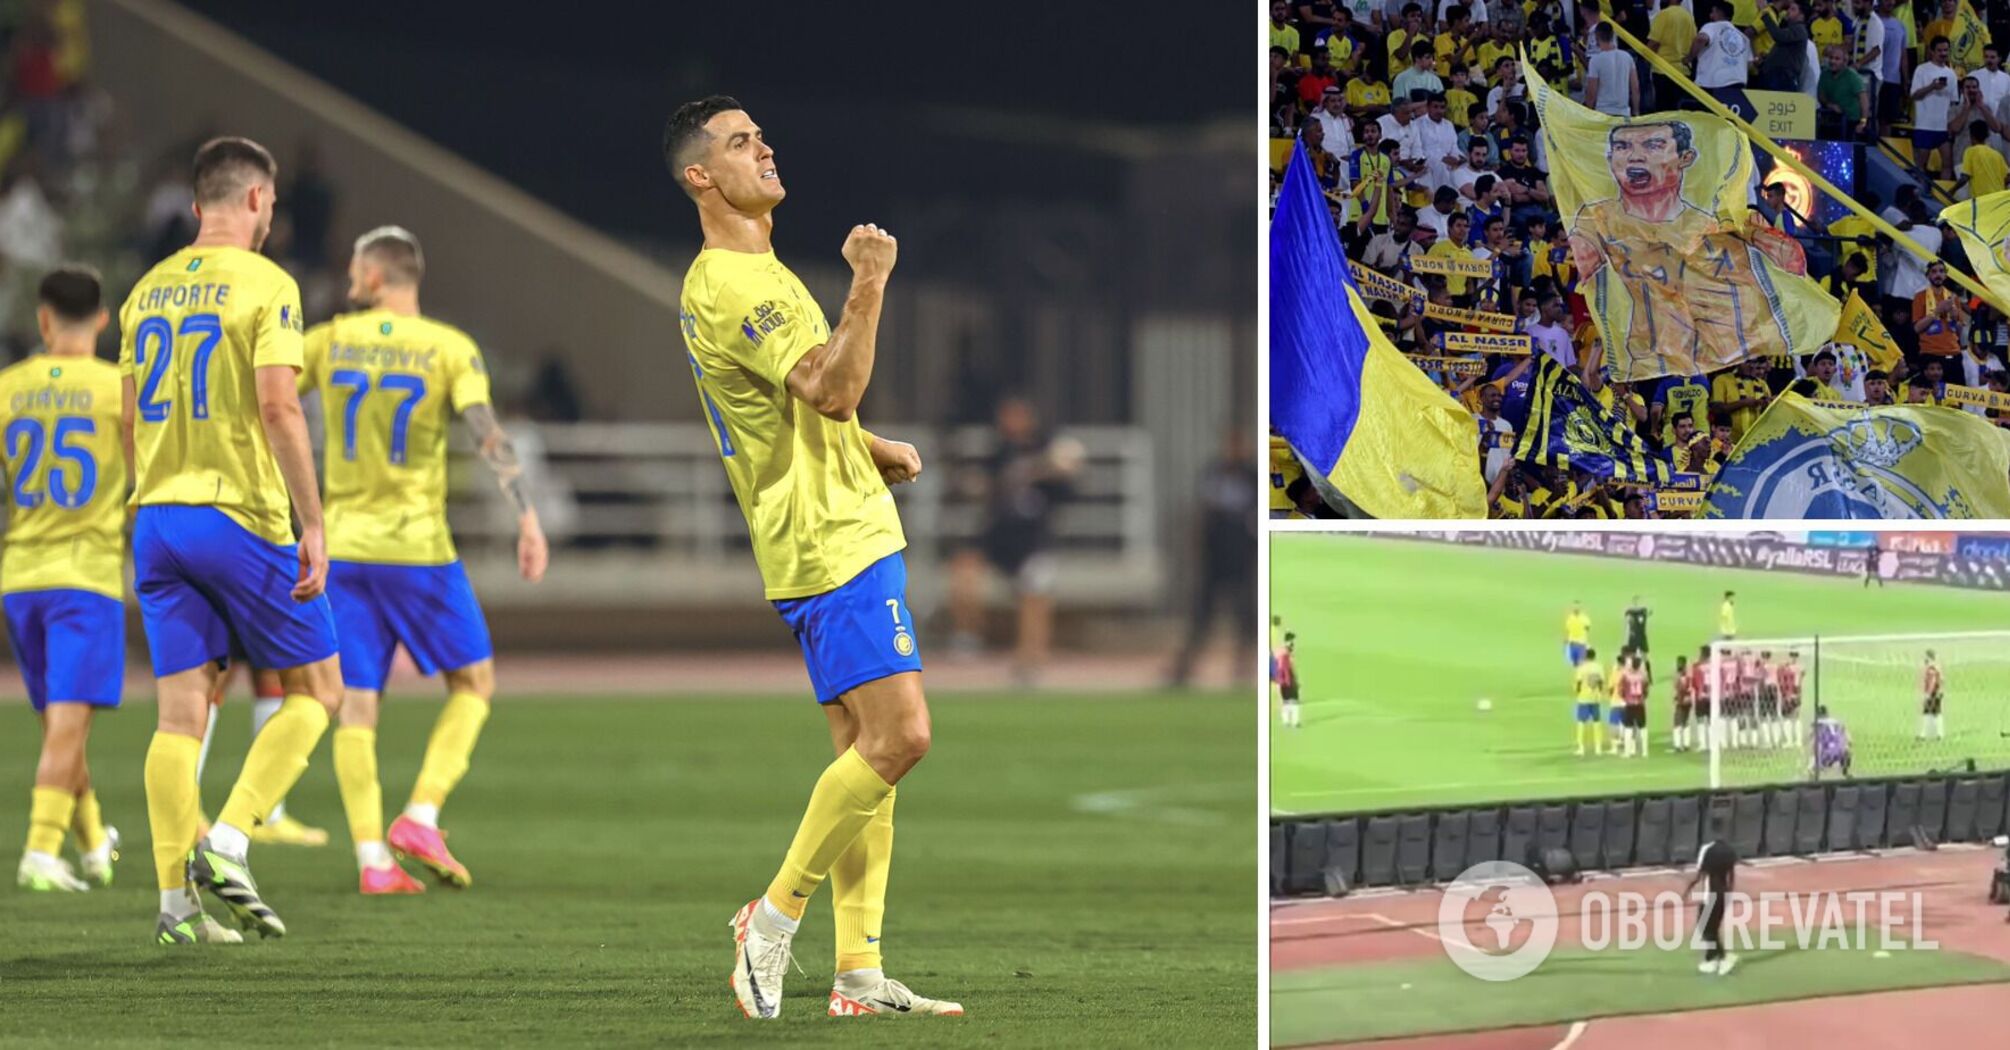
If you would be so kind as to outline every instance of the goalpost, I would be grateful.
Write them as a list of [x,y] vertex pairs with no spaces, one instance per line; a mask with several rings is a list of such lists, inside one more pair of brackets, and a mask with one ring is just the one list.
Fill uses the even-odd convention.
[[[1712,643],[1704,673],[1708,691],[1696,714],[1708,713],[1709,784],[1713,787],[1844,777],[1839,762],[1816,769],[1816,719],[1821,708],[1848,734],[1849,777],[1888,776],[1974,769],[2010,769],[2010,631],[1830,636],[1770,639],[1721,639]],[[1928,716],[1923,688],[1929,651],[1940,675],[1942,700],[1938,717]],[[1798,705],[1790,685],[1798,674]]]

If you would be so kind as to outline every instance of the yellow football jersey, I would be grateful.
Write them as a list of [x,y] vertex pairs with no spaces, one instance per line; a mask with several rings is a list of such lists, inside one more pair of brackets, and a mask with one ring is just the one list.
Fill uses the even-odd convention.
[[1725,601],[1720,605],[1719,620],[1719,634],[1729,637],[1737,634],[1735,609],[1731,601]]
[[1584,702],[1593,702],[1606,698],[1606,681],[1604,673],[1598,662],[1594,660],[1585,660],[1579,664],[1573,674],[1577,700]]
[[834,590],[883,557],[905,548],[905,541],[894,501],[870,457],[870,439],[856,418],[842,423],[830,420],[792,397],[785,378],[805,353],[830,339],[830,326],[809,291],[770,251],[756,254],[710,249],[699,252],[683,283],[680,315],[694,377],[727,473],[750,530],[754,554],[770,600],[810,596]]
[[1580,611],[1567,613],[1564,623],[1564,629],[1567,642],[1577,644],[1588,644],[1590,639],[1591,622],[1588,615]]
[[325,427],[323,481],[328,550],[331,559],[422,565],[446,564],[457,557],[446,519],[446,437],[454,415],[490,400],[489,378],[475,343],[457,328],[423,317],[376,310],[341,315],[306,332],[301,391],[319,390]]
[[71,587],[121,599],[124,588],[124,508],[127,491],[127,471],[120,432],[122,392],[119,367],[96,358],[39,354],[0,371],[0,429],[8,502],[4,558],[0,558],[0,591],[8,593]]
[[303,324],[297,282],[278,265],[250,251],[229,247],[191,246],[154,265],[134,287],[121,310],[121,367],[136,385],[135,498],[136,503],[214,506],[254,533],[277,545],[293,543],[290,498],[263,429],[256,390],[257,367],[301,368]]

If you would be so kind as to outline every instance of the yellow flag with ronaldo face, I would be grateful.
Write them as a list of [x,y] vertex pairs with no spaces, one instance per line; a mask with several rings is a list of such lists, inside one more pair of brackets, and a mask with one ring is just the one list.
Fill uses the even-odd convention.
[[1706,113],[1672,112],[1620,119],[1586,109],[1530,75],[1527,89],[1541,117],[1555,197],[1581,277],[1579,283],[1604,342],[1611,379],[1625,381],[1714,372],[1752,357],[1814,353],[1831,338],[1841,306],[1805,273],[1805,256],[1798,241],[1759,222],[1745,207],[1752,164],[1750,141],[1727,121]]

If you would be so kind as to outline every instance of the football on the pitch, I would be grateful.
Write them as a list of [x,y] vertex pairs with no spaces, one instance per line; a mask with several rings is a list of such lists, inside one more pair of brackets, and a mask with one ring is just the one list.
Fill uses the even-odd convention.
[[1490,699],[1484,698],[1478,699],[1478,709],[1482,712],[1486,712],[1492,710],[1492,704]]

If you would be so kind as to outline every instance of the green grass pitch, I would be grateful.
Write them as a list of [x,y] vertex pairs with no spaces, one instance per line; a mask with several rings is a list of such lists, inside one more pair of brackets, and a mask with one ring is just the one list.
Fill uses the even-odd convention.
[[[1109,1046],[1246,1045],[1255,1031],[1255,726],[1245,695],[955,695],[933,698],[935,748],[902,787],[885,940],[889,972],[925,994],[962,1001],[966,1019],[841,1020],[823,1014],[833,960],[829,901],[813,901],[778,1023],[741,1019],[728,986],[731,914],[766,886],[830,750],[824,718],[804,696],[719,699],[504,699],[444,820],[476,885],[412,898],[361,898],[354,868],[325,742],[289,803],[294,813],[330,828],[334,842],[322,849],[255,847],[253,866],[292,931],[283,941],[192,950],[150,944],[156,904],[140,774],[154,713],[149,703],[98,720],[91,757],[106,816],[126,834],[116,887],[71,898],[0,891],[0,1043],[9,1046],[642,1045]],[[387,808],[402,806],[439,703],[395,698],[385,705],[379,755]],[[0,808],[0,841],[21,842],[36,751],[34,723],[25,705],[4,710],[13,726],[0,760],[10,804]],[[243,703],[225,708],[204,794],[213,810],[241,762],[249,718]]]
[[1440,952],[1408,960],[1297,969],[1273,976],[1272,1043],[1276,1046],[1352,1041],[1448,1032],[1488,1030],[1602,1017],[1705,1009],[1877,991],[2010,981],[2010,964],[1956,951],[1895,951],[1882,960],[1865,951],[1767,950],[1747,952],[1731,978],[1704,977],[1694,971],[1698,955],[1690,950],[1649,949],[1625,953],[1560,949],[1532,974],[1511,982],[1479,982],[1458,969]]
[[[1736,591],[1741,638],[2010,629],[2010,599],[2000,594],[1912,584],[1865,589],[1858,581],[1779,572],[1739,571],[1343,535],[1289,534],[1272,537],[1271,608],[1296,635],[1305,727],[1291,731],[1271,721],[1272,812],[1282,815],[1700,787],[1707,785],[1707,755],[1668,753],[1672,658],[1712,639],[1722,591]],[[1569,602],[1581,599],[1593,621],[1593,644],[1608,666],[1624,636],[1622,613],[1637,593],[1653,611],[1650,635],[1658,678],[1649,699],[1653,753],[1649,758],[1575,757],[1561,622]],[[1933,756],[1974,757],[1998,765],[2010,763],[2010,741],[2001,736],[2004,696],[1962,698],[1950,671],[1948,743],[1933,746]],[[1902,727],[1880,735],[1860,721],[1850,723],[1860,767],[1868,755],[1912,756],[1910,691],[1890,711]],[[1768,778],[1733,751],[1726,759],[1727,782]],[[1894,689],[1915,689],[1910,670],[1896,673]],[[1491,699],[1492,711],[1479,712],[1479,699]]]

